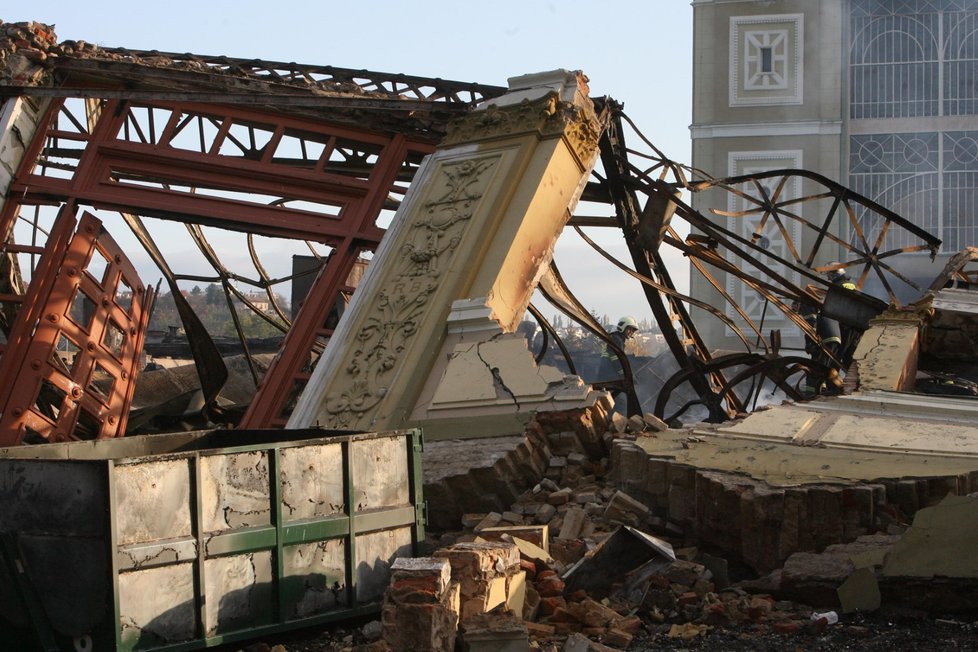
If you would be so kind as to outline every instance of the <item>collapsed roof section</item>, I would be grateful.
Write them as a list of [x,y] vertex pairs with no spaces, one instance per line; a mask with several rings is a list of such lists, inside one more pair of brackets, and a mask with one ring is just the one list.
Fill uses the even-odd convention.
[[[144,325],[121,323],[153,305],[150,289],[137,279],[90,268],[94,261],[126,259],[111,243],[100,217],[116,213],[165,278],[183,320],[199,374],[205,415],[211,420],[251,427],[283,427],[333,332],[339,312],[352,293],[355,265],[372,256],[427,156],[458,122],[507,91],[500,87],[337,68],[195,55],[100,48],[81,42],[60,43],[48,26],[32,23],[0,26],[0,97],[4,97],[0,226],[5,241],[2,295],[5,343],[0,344],[0,372],[26,380],[0,395],[5,443],[114,436],[125,433],[127,403],[103,400],[106,392],[131,396]],[[602,119],[596,138],[601,156],[570,222],[586,242],[594,243],[584,229],[608,227],[622,231],[632,261],[612,263],[639,282],[679,369],[654,407],[659,416],[682,412],[669,407],[672,392],[687,383],[711,420],[721,421],[748,409],[759,378],[773,381],[788,398],[804,398],[798,387],[807,376],[819,387],[837,362],[828,351],[822,364],[802,356],[780,357],[781,336],[752,321],[728,292],[726,307],[711,306],[678,292],[659,250],[668,245],[692,259],[699,273],[726,270],[813,340],[816,333],[789,305],[792,300],[838,310],[858,309],[861,329],[887,304],[858,290],[871,273],[887,288],[904,280],[885,261],[907,251],[936,250],[940,241],[894,214],[832,181],[804,171],[786,170],[721,180],[669,160],[636,128],[613,99],[592,100]],[[237,285],[246,284],[267,295],[275,310],[258,316],[286,334],[279,354],[263,376],[248,353],[247,335],[233,318],[259,394],[235,414],[222,409],[217,399],[228,374],[220,354],[179,288],[186,281],[220,284],[234,313],[234,301],[255,310],[256,305]],[[626,358],[551,265],[515,282],[539,283],[542,294],[556,308],[606,342],[622,363],[625,378],[594,381],[594,386],[627,393],[632,414],[656,397],[638,396]],[[316,278],[295,318],[276,305],[274,289],[300,276],[269,273],[261,255],[261,237],[304,240],[313,256]],[[174,270],[164,241],[150,234],[149,219],[182,223],[213,272],[210,276]],[[754,237],[745,239],[722,227],[723,221],[694,211],[683,199],[683,192],[719,193],[718,206],[731,194],[748,201],[749,210],[717,216],[756,221]],[[716,358],[697,333],[690,305],[739,333],[746,353]],[[253,273],[233,270],[205,228],[244,233]],[[66,285],[58,257],[70,248],[78,218],[93,234],[74,275],[86,283]],[[838,291],[820,275],[829,265],[859,269],[857,291]],[[905,229],[914,245],[901,250],[882,250],[888,230]],[[37,324],[44,324],[47,353],[27,349]],[[765,244],[771,228],[784,235],[787,247],[774,251]],[[546,335],[543,345],[558,332],[531,306]],[[783,189],[801,183],[810,193],[789,199]],[[479,120],[498,124],[505,116],[489,110]],[[575,365],[557,337],[572,374]],[[87,407],[78,408],[79,397],[92,395]],[[593,206],[601,215],[582,214]]]

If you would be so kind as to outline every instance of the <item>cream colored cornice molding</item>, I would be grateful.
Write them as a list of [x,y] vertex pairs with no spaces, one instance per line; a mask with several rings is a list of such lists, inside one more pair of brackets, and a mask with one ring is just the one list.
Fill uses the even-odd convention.
[[690,130],[692,139],[730,138],[739,137],[778,137],[783,136],[828,135],[837,136],[842,133],[842,121],[803,121],[799,122],[743,123],[706,125],[691,125]]
[[554,91],[534,100],[526,99],[514,105],[489,104],[484,110],[458,119],[451,124],[442,144],[446,146],[464,143],[483,142],[499,138],[510,138],[516,135],[532,133],[544,138],[562,135],[580,161],[585,161],[595,149],[601,132],[598,120],[589,104],[582,105],[560,99],[560,95]]

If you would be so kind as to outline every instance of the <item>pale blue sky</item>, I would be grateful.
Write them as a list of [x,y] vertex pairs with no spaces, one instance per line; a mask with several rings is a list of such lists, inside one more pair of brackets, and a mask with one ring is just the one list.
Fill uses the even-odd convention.
[[[508,77],[558,68],[581,69],[589,76],[592,96],[609,95],[624,103],[626,112],[669,157],[689,163],[690,141],[688,128],[691,112],[692,10],[688,0],[615,0],[600,2],[577,0],[499,0],[488,4],[461,0],[322,2],[227,0],[176,1],[157,3],[49,0],[28,10],[24,3],[0,17],[7,22],[34,20],[55,25],[59,39],[85,40],[101,46],[205,54],[329,65],[505,86]],[[623,292],[620,283],[636,287],[596,259],[595,266],[566,273],[600,289],[582,299],[600,313],[636,312],[640,319],[649,312],[637,294]]]

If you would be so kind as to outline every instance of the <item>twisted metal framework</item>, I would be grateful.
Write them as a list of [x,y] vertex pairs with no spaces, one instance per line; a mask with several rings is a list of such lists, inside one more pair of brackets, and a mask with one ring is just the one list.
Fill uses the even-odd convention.
[[[235,305],[245,306],[286,334],[279,355],[260,381],[259,393],[240,423],[248,428],[281,426],[332,331],[330,312],[354,290],[348,279],[357,261],[374,250],[424,156],[440,140],[452,120],[504,88],[322,66],[116,49],[91,51],[79,46],[75,53],[55,58],[50,86],[0,86],[0,98],[27,94],[50,103],[0,215],[4,249],[0,262],[0,324],[5,332],[32,298],[18,266],[44,276],[47,233],[66,231],[57,221],[87,206],[119,213],[165,278],[189,334],[210,417],[222,419],[214,400],[228,376],[219,352],[180,291],[180,281],[221,284],[245,354],[249,347]],[[780,334],[766,335],[716,274],[744,283],[810,338],[816,333],[789,305],[798,301],[842,314],[874,315],[884,303],[860,291],[871,277],[879,279],[891,303],[897,303],[894,283],[918,287],[890,263],[894,255],[923,250],[936,252],[939,241],[894,213],[826,178],[801,170],[781,170],[720,180],[668,159],[638,130],[612,99],[597,99],[598,108],[613,114],[600,140],[601,158],[583,199],[610,207],[611,216],[571,218],[576,233],[640,285],[680,372],[666,383],[654,409],[660,417],[674,417],[693,404],[704,405],[715,422],[749,409],[766,378],[792,398],[802,398],[797,377],[826,378],[831,369],[806,359],[779,356]],[[263,262],[256,236],[301,240],[318,262],[317,279],[294,323],[276,301],[274,288],[296,276],[272,277]],[[554,264],[541,281],[541,292],[562,312],[602,340],[621,361],[625,376],[597,384],[627,396],[630,414],[641,410],[628,359],[569,289]],[[182,223],[214,273],[187,274],[172,270],[166,254],[142,220],[146,217]],[[663,245],[683,252],[727,305],[717,306],[678,291],[663,261]],[[713,358],[689,311],[693,307],[721,321],[742,342],[746,353]],[[244,232],[254,274],[241,274],[226,264],[205,228]],[[599,247],[584,230],[594,226],[620,229],[632,259],[626,265]],[[683,193],[708,192],[736,198],[747,207],[741,210],[712,209],[708,217],[685,202]],[[858,291],[836,289],[819,274],[835,267],[854,270]],[[536,308],[531,308],[544,329],[544,352],[553,337],[573,371],[575,366],[557,333]],[[672,392],[688,383],[698,398],[666,415]],[[237,286],[244,283],[267,295],[274,314],[265,314]],[[892,230],[902,230],[916,244],[900,249],[884,248]],[[785,241],[785,256],[764,246],[772,231]],[[785,192],[798,180],[813,190],[801,198]],[[722,224],[755,220],[749,236]],[[684,219],[692,231],[683,238],[673,224]],[[27,227],[28,238],[15,238],[16,226]],[[252,377],[259,383],[259,371],[248,354]],[[0,364],[9,359],[0,340]]]
[[[862,291],[869,278],[878,279],[890,304],[901,305],[894,287],[900,283],[922,294],[925,290],[891,264],[894,256],[921,251],[936,255],[941,240],[884,207],[823,176],[804,170],[779,170],[719,179],[669,159],[642,133],[612,100],[597,100],[611,108],[613,117],[601,141],[603,171],[596,171],[585,198],[614,205],[614,218],[575,217],[571,220],[580,236],[600,253],[642,284],[651,310],[681,371],[663,387],[654,409],[658,417],[674,418],[696,403],[708,408],[710,421],[723,421],[743,411],[759,386],[759,378],[767,378],[794,400],[806,397],[799,387],[803,379],[816,388],[833,375],[831,367],[805,358],[779,357],[780,331],[765,337],[762,324],[752,319],[716,275],[718,271],[749,287],[822,348],[826,359],[837,362],[792,304],[808,304],[856,329],[865,330],[869,318],[879,313],[888,303]],[[738,319],[730,318],[724,309],[676,291],[659,249],[666,244],[687,256]],[[745,353],[713,359],[686,306],[694,306],[720,320],[744,345]],[[581,227],[610,226],[621,228],[631,257],[631,267],[617,261],[585,235]],[[711,209],[712,219],[682,200],[682,192],[699,193],[709,190],[720,191],[747,204],[744,210]],[[687,403],[671,414],[664,414],[672,391],[688,382],[699,399]],[[846,290],[827,281],[823,274],[836,269],[853,270],[857,291]],[[748,238],[722,224],[717,218],[735,221],[751,218],[757,222]],[[788,256],[780,255],[765,243],[772,228],[783,239]],[[899,230],[912,246],[883,249],[889,235]],[[792,198],[785,190],[799,179],[814,192]],[[625,125],[645,148],[635,150],[625,144]],[[672,224],[677,218],[687,222],[691,233],[683,239]],[[748,379],[753,387],[746,394],[735,389]],[[802,238],[795,237],[795,224],[801,227]],[[629,413],[639,412],[637,406],[629,404]],[[677,334],[673,315],[684,335]],[[804,279],[805,287],[791,279]]]

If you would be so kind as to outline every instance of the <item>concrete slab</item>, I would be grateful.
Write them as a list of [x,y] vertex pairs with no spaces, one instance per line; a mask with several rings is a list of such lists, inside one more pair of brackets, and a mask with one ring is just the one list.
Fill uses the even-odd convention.
[[[738,438],[848,448],[958,457],[978,457],[978,403],[944,400],[942,406],[926,415],[911,412],[924,404],[921,396],[891,392],[877,392],[872,399],[861,398],[830,400],[801,405],[783,405],[755,413],[729,426],[723,425],[711,430]],[[889,411],[883,407],[892,395],[904,400]],[[952,411],[953,418],[942,418],[941,411]],[[965,420],[969,415],[973,419],[969,424]],[[706,428],[696,428],[698,434]],[[907,397],[913,397],[917,400],[912,402]]]
[[694,430],[673,430],[657,433],[655,437],[640,437],[634,442],[652,457],[669,459],[680,464],[701,469],[740,474],[777,486],[790,486],[819,483],[844,483],[889,478],[957,475],[978,470],[978,458],[970,455],[960,457],[924,455],[905,451],[885,450],[855,451],[840,447],[812,446],[803,447],[788,436],[777,442],[771,430],[752,438],[746,428],[740,429],[738,437],[731,437],[726,429],[713,431],[698,427]]

